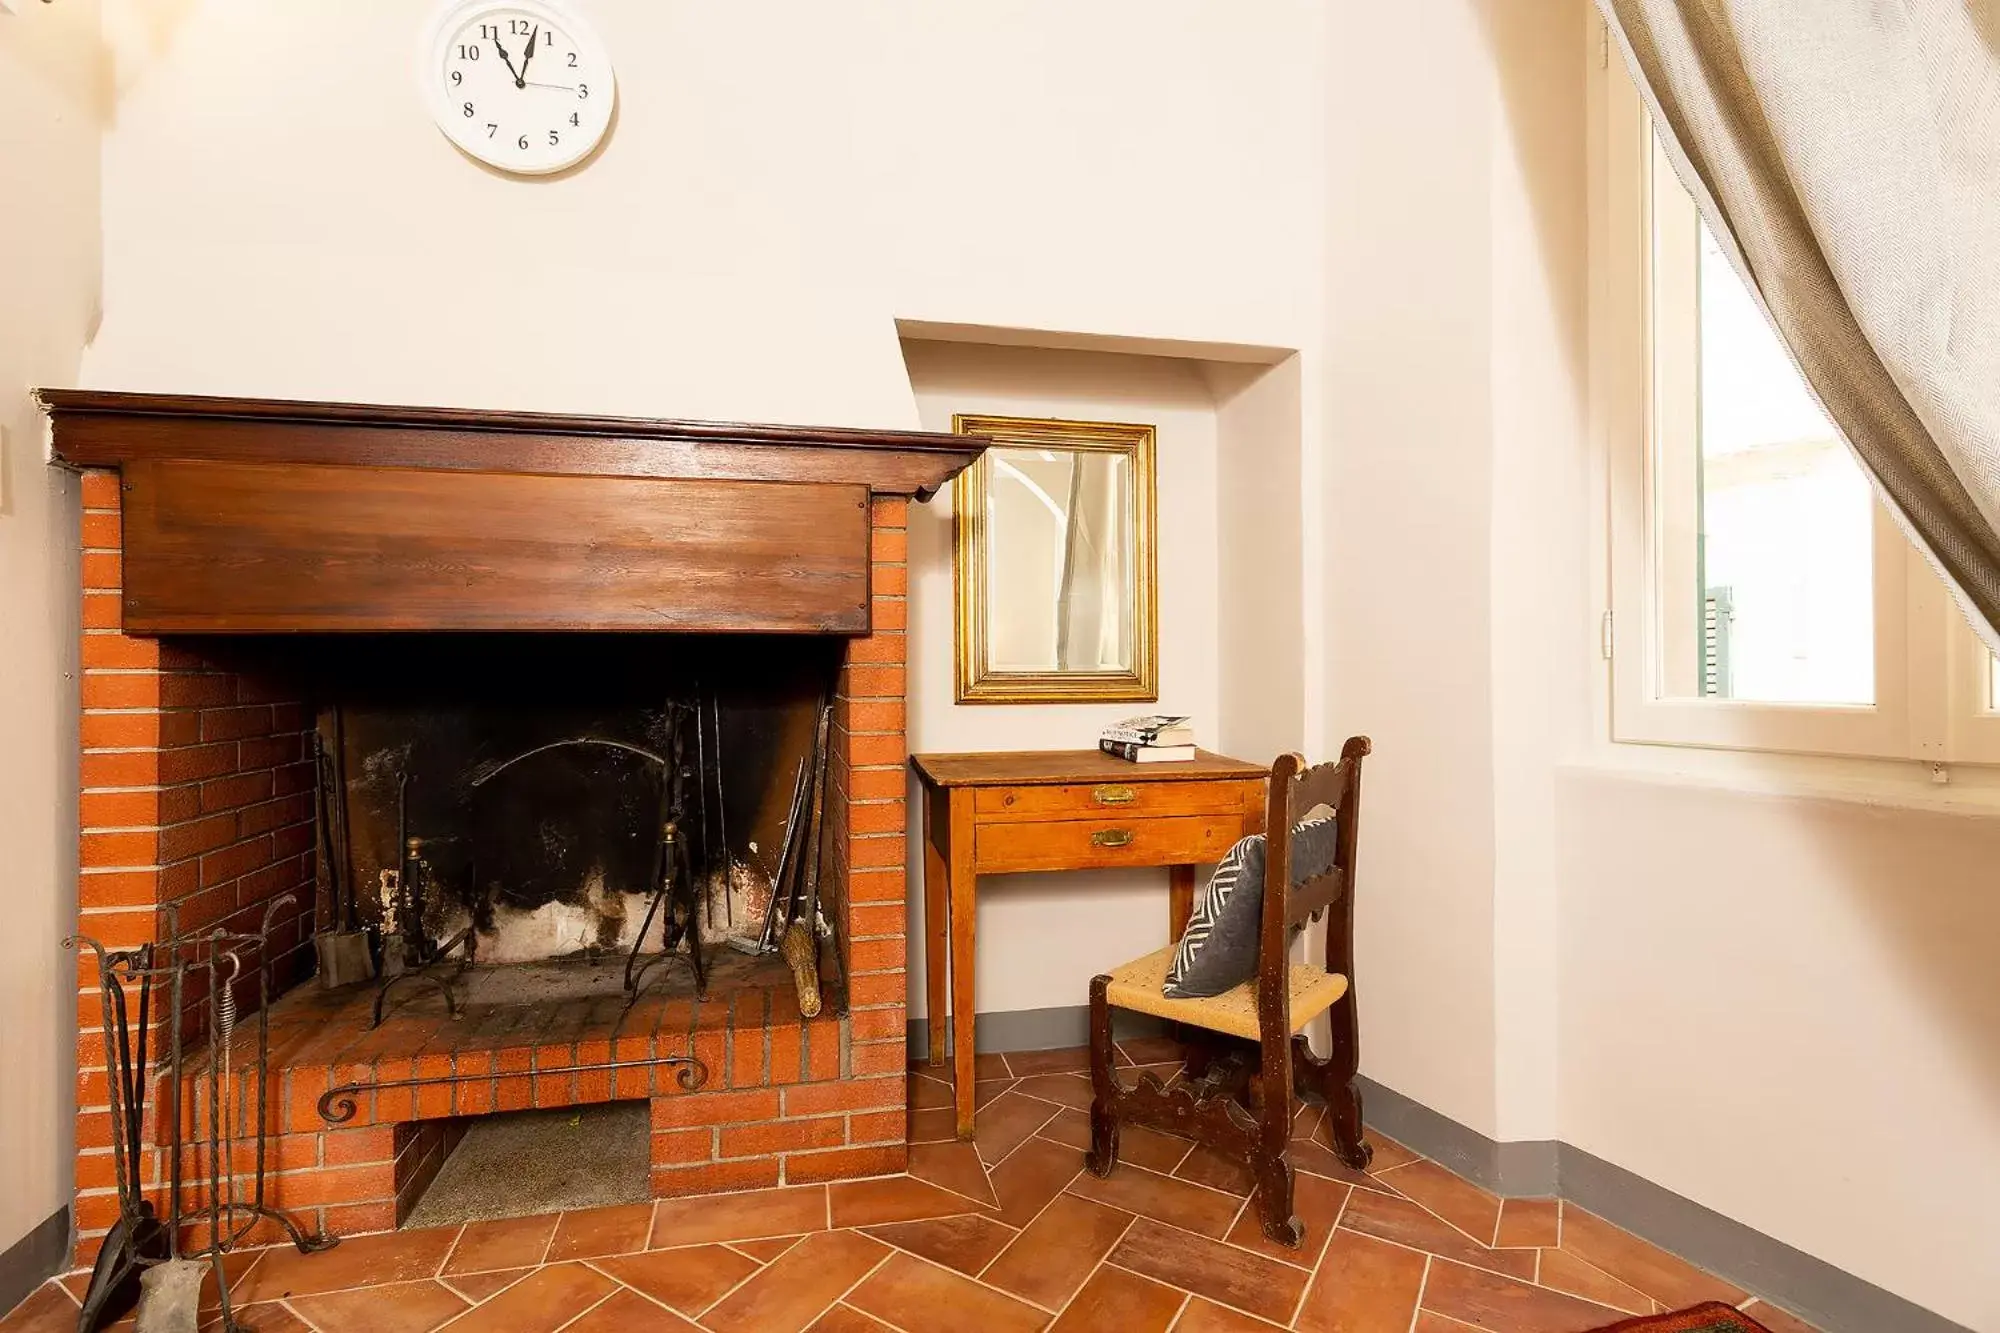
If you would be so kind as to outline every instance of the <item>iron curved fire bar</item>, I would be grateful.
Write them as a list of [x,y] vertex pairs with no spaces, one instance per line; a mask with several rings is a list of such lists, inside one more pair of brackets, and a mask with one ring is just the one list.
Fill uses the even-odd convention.
[[708,1069],[703,1061],[691,1054],[593,1064],[575,1064],[510,1071],[493,1071],[477,1074],[350,1082],[331,1087],[318,1098],[317,1112],[325,1122],[335,1125],[346,1124],[357,1116],[359,1095],[373,1091],[443,1085],[451,1085],[647,1068],[677,1066],[676,1081],[685,1091],[697,1091],[707,1083]]

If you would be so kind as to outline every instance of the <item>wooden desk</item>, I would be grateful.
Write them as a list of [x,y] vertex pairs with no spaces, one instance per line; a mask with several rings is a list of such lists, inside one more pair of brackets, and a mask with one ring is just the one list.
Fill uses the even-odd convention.
[[1169,938],[1178,938],[1192,907],[1195,865],[1217,861],[1238,838],[1262,829],[1266,768],[1204,752],[1186,763],[1135,764],[1090,751],[914,755],[910,760],[922,782],[927,1003],[930,1060],[942,1065],[945,1055],[946,976],[949,963],[957,1137],[969,1140],[973,1134],[976,880],[979,874],[1158,866],[1169,867]]

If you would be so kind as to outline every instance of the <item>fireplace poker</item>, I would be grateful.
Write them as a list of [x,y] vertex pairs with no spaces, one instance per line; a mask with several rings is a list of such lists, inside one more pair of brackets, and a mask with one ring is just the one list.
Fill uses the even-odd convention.
[[726,819],[727,796],[724,775],[722,732],[719,695],[712,695],[710,700],[716,751],[715,780],[717,803],[718,828],[722,843],[724,871],[723,902],[726,928],[733,928],[734,855],[729,843]]
[[777,869],[772,878],[771,893],[766,905],[762,927],[754,950],[760,954],[775,949],[779,907],[789,889],[790,878],[796,861],[803,812],[806,806],[811,769],[811,755],[801,757],[796,774],[793,794],[789,806]]
[[[708,799],[706,724],[701,702],[700,681],[694,681],[694,704],[696,743],[697,802],[699,809],[702,854],[705,880],[710,857],[708,844],[710,825]],[[713,897],[703,889],[701,896],[701,912],[710,928],[714,927]]]
[[314,939],[321,985],[330,988],[372,980],[376,972],[366,933],[358,927],[348,870],[344,810],[345,795],[338,759],[340,727],[339,713],[335,709],[332,720],[336,738],[331,747],[320,729],[313,730],[317,778],[317,799],[321,852],[325,862],[330,901],[328,918]]

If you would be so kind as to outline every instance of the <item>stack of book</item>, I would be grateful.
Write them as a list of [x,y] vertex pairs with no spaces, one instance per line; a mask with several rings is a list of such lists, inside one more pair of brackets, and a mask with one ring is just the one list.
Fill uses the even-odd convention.
[[1106,754],[1137,763],[1192,761],[1196,753],[1190,718],[1185,716],[1147,715],[1126,719],[1106,728],[1100,736],[1099,747]]

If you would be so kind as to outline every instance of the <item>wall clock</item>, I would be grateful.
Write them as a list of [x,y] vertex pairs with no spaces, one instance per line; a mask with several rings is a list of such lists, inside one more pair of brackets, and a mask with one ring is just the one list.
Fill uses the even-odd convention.
[[426,100],[440,129],[458,148],[479,161],[511,174],[540,175],[561,171],[587,158],[607,133],[615,98],[614,72],[605,45],[590,24],[569,5],[545,0],[448,0],[425,33],[420,76]]

